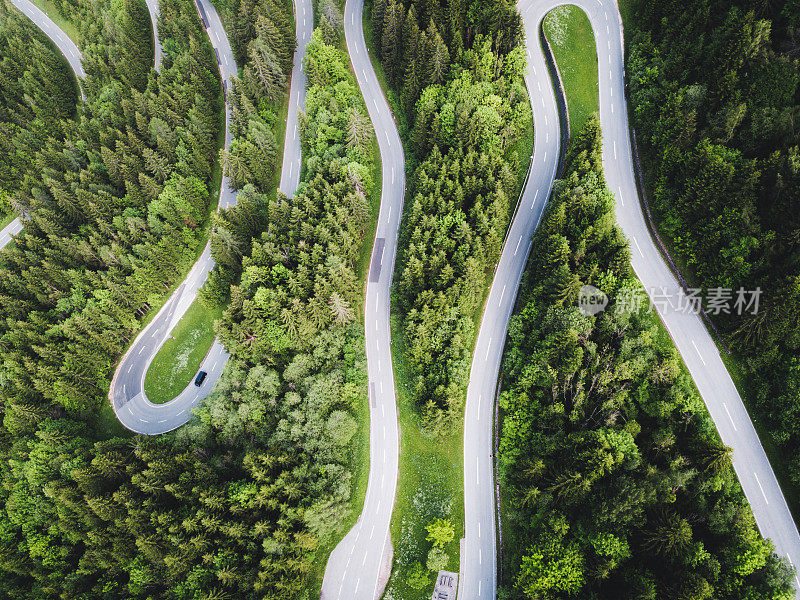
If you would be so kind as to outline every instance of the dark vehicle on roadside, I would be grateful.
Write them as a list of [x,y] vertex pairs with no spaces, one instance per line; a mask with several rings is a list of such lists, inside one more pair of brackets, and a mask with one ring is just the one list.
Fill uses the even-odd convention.
[[196,377],[194,382],[197,387],[201,386],[205,379],[207,375],[207,371],[199,371],[199,372]]

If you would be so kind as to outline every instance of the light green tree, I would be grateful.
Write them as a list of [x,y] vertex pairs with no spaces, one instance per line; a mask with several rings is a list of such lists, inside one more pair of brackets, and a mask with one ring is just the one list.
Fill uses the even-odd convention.
[[447,519],[437,519],[425,526],[427,531],[428,531],[427,540],[433,543],[434,547],[440,548],[444,548],[445,545],[453,541],[455,534],[454,527],[451,521]]

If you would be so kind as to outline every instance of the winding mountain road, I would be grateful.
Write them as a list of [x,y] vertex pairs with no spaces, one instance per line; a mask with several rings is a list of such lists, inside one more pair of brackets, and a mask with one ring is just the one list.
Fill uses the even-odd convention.
[[405,164],[402,144],[390,109],[371,63],[364,37],[362,20],[363,0],[346,0],[344,22],[347,47],[355,74],[376,133],[382,162],[382,187],[380,209],[367,282],[365,309],[365,338],[368,367],[370,422],[370,470],[365,500],[359,520],[331,553],[325,572],[322,588],[322,600],[372,600],[380,596],[391,571],[392,548],[390,541],[390,523],[396,493],[399,453],[399,432],[390,342],[390,291],[397,247],[398,233],[405,195]]
[[[82,56],[76,44],[40,9],[28,0],[11,0],[12,4],[32,21],[52,41],[67,60],[78,82],[81,99],[86,100],[79,81],[84,79],[86,75],[82,65]],[[0,250],[10,243],[15,235],[21,232],[23,225],[20,218],[16,218],[0,231]]]
[[[144,380],[150,364],[177,324],[196,298],[214,264],[208,243],[188,276],[149,324],[142,330],[121,360],[111,384],[109,395],[115,414],[125,427],[138,433],[153,435],[173,430],[189,420],[193,408],[211,393],[229,357],[219,341],[215,341],[198,369],[208,373],[202,386],[195,386],[193,379],[175,399],[163,404],[155,404],[149,401],[144,391]],[[282,167],[281,190],[288,194],[293,193],[299,184],[300,168],[300,146],[297,128],[297,113],[302,107],[305,96],[305,78],[302,74],[302,58],[313,27],[313,15],[310,0],[296,0],[297,28],[298,48],[295,53],[292,81],[290,92],[289,122]],[[198,9],[218,59],[218,63],[223,83],[229,89],[231,78],[237,75],[237,68],[231,47],[218,14],[209,0],[197,0]],[[236,192],[231,188],[228,178],[224,177],[221,184],[219,208],[226,208],[236,203]],[[225,148],[229,148],[232,141],[230,127],[231,115],[230,106],[226,103]],[[283,174],[288,170],[293,174],[284,180]]]
[[[565,3],[561,0],[520,0],[519,7],[525,25],[529,63],[526,82],[531,99],[536,135],[531,171],[495,273],[474,352],[467,397],[464,432],[465,535],[459,598],[467,600],[496,597],[496,516],[492,451],[492,429],[497,381],[508,323],[531,244],[531,237],[540,220],[555,177],[560,147],[559,118],[555,96],[539,36],[541,21],[550,10]],[[800,564],[800,536],[750,418],[713,341],[698,315],[678,312],[657,302],[655,306],[692,376],[725,444],[733,448],[733,465],[762,535],[773,540],[777,553],[796,565]],[[569,0],[587,13],[595,34],[599,68],[600,117],[603,130],[603,159],[606,182],[616,197],[616,219],[631,243],[632,267],[647,290],[680,290],[679,284],[663,260],[650,235],[640,205],[634,175],[625,98],[623,32],[616,0]]]

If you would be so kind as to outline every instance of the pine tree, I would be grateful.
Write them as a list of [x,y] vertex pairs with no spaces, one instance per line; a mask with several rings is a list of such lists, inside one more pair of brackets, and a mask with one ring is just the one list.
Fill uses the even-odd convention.
[[386,13],[387,0],[373,0],[372,13],[373,35],[376,42],[375,47],[379,59],[382,59],[382,44],[384,23],[385,11]]
[[450,56],[449,51],[440,34],[436,30],[429,27],[427,34],[432,43],[433,49],[430,59],[428,63],[429,67],[426,76],[426,84],[439,84],[443,83],[450,67]]
[[267,98],[276,104],[285,91],[287,81],[286,76],[281,67],[275,55],[267,45],[259,38],[254,41],[250,46],[249,53],[252,72],[261,86]]
[[396,87],[398,77],[401,72],[400,67],[400,62],[402,49],[400,37],[403,20],[403,6],[395,0],[389,0],[386,7],[381,42],[381,54],[388,81],[392,87]]

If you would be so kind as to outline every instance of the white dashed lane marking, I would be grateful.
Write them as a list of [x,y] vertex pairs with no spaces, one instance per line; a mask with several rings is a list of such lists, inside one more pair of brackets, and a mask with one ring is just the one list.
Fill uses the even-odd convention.
[[730,412],[726,403],[723,403],[723,406],[733,427],[734,431],[737,431],[737,428],[732,418],[732,416]]
[[643,257],[644,256],[638,241],[635,236],[632,236],[632,239],[634,242],[641,257],[642,256]]
[[757,483],[760,489],[766,503],[766,504],[770,504],[767,498],[762,485],[757,475],[758,474],[754,472],[754,476]]
[[692,339],[692,344],[694,348],[701,360],[703,364],[703,365],[707,365],[695,342]]

